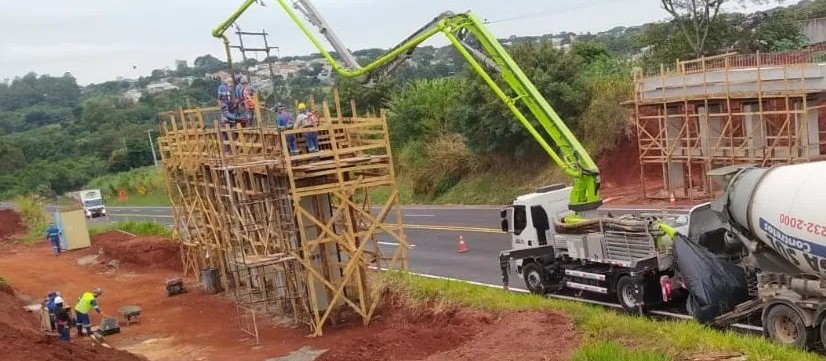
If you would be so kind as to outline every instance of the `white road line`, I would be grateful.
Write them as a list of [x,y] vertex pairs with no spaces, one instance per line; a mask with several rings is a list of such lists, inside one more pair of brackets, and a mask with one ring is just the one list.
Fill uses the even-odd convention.
[[[399,246],[399,243],[389,242],[378,241],[377,244],[383,245],[394,246]],[[410,244],[411,249],[412,248],[417,246],[418,245],[412,244]]]

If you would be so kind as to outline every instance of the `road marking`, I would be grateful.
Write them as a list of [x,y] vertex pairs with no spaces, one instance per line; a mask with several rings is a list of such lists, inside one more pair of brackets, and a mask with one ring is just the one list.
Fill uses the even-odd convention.
[[[491,228],[469,227],[446,226],[432,225],[422,225],[406,224],[402,226],[407,229],[421,229],[426,230],[449,231],[453,231],[477,233],[491,233],[502,234],[502,230]],[[108,216],[115,217],[134,217],[157,218],[173,218],[173,216],[169,215],[132,214],[121,214],[113,213]],[[395,226],[395,224],[383,224],[386,226]]]
[[173,218],[173,216],[169,215],[158,215],[138,214],[109,214],[109,216],[116,217],[135,217],[156,218]]
[[462,232],[485,233],[489,233],[504,234],[500,229],[491,228],[471,227],[444,226],[436,225],[428,225],[408,224],[404,224],[403,227],[407,229],[437,230],[442,231],[455,231]]
[[[389,242],[378,241],[377,243],[381,245],[395,246],[399,246],[400,245],[399,243]],[[416,247],[418,245],[412,244],[410,244],[410,248]]]

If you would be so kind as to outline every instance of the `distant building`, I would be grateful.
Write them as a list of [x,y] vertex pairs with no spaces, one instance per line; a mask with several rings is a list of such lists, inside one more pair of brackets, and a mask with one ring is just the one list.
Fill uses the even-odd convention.
[[127,91],[121,96],[121,99],[127,102],[136,103],[141,99],[142,93],[140,90],[136,89],[132,89]]
[[186,60],[175,60],[175,63],[176,69],[184,69],[188,67],[187,62]]
[[157,93],[170,90],[176,90],[180,88],[168,82],[164,81],[165,82],[152,83],[148,85],[147,86],[147,91],[151,94]]
[[826,18],[807,19],[802,25],[802,32],[806,37],[809,44],[814,44],[826,42]]

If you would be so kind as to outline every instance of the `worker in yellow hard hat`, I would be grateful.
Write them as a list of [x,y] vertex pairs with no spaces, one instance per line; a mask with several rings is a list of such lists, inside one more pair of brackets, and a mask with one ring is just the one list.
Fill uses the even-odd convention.
[[[317,119],[315,114],[308,114],[305,103],[299,103],[298,108],[299,113],[296,118],[296,122],[295,126],[297,129],[306,128],[313,128],[317,126]],[[304,133],[304,139],[309,153],[314,153],[318,151],[317,136],[317,131],[311,130]]]

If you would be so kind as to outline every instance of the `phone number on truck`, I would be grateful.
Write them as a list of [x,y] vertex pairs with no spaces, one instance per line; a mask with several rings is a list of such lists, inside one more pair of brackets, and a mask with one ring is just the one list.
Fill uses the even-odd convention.
[[779,221],[783,224],[792,228],[805,231],[809,233],[817,235],[826,237],[826,224],[820,224],[811,222],[795,217],[790,216],[785,214],[780,214]]

